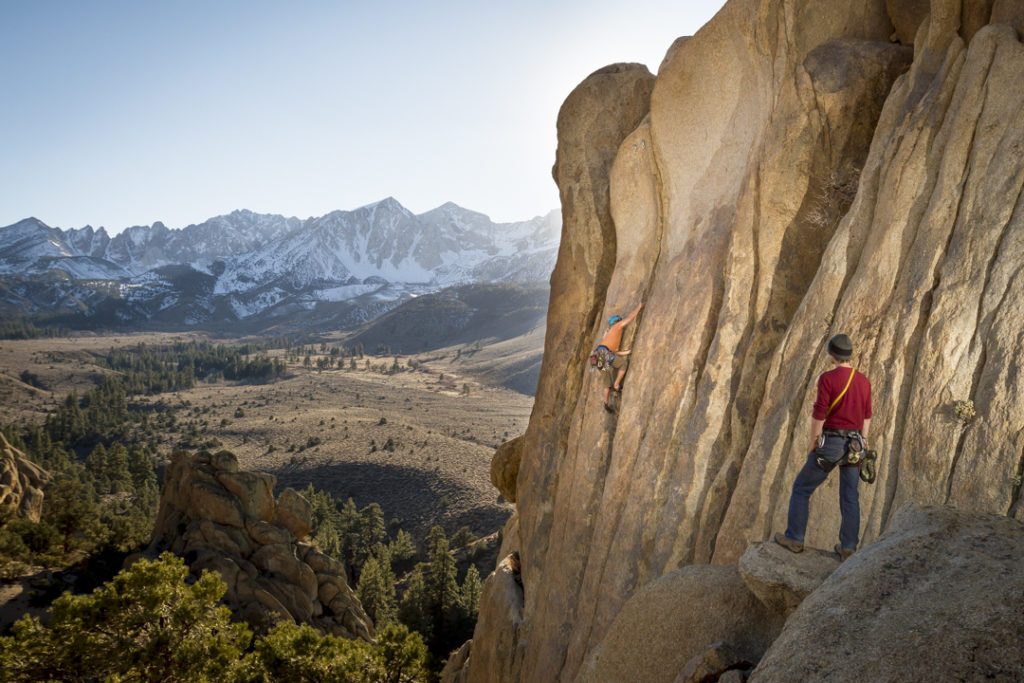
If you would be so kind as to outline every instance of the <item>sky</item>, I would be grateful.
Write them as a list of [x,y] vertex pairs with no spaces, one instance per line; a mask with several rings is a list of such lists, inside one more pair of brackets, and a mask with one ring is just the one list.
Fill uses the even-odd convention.
[[556,146],[555,121],[561,102],[586,75],[613,62],[644,62],[654,73],[674,38],[693,33],[719,9],[721,1],[590,0],[494,2],[392,2],[221,0],[216,1],[0,0],[0,227],[31,215],[58,227],[104,226],[111,232],[158,221],[177,228],[241,208],[304,218],[357,207],[391,195],[418,214],[450,200],[501,221],[523,220],[558,207],[558,193],[550,175]]

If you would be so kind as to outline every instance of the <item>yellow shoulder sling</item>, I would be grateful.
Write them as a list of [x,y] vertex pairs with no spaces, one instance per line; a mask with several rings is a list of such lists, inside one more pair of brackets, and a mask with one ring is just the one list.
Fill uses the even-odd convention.
[[854,368],[851,368],[851,371],[845,386],[840,394],[832,402],[826,414],[826,418],[831,415],[831,414],[848,391],[856,372]]

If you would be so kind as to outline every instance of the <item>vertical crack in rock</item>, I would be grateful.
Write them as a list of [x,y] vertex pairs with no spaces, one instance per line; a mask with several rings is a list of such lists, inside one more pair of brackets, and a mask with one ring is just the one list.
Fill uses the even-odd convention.
[[[975,142],[978,130],[984,114],[989,92],[989,75],[997,51],[993,48],[984,73],[980,105],[975,116],[962,172],[962,178],[957,196],[957,203],[950,226],[950,230],[939,257],[935,262],[932,277],[932,286],[923,299],[918,325],[912,338],[911,347],[915,349],[914,362],[906,366],[908,370],[913,368],[915,372],[914,378],[905,378],[913,383],[916,379],[924,337],[924,331],[928,324],[935,295],[942,283],[942,270],[959,227],[963,230],[962,215],[965,197],[968,191],[978,152]],[[951,497],[954,473],[962,453],[963,447],[967,434],[967,429],[962,426],[948,471],[945,492],[945,501]],[[969,396],[973,399],[984,358],[983,357],[975,372]],[[912,384],[907,384],[906,398],[908,402],[913,394]]]

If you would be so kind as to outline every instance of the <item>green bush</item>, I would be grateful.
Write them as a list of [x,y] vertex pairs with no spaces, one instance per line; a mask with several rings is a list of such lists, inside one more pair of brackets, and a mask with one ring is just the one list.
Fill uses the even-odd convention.
[[14,624],[11,636],[0,637],[0,669],[3,681],[84,681],[153,682],[217,681],[221,683],[266,683],[282,681],[373,683],[416,683],[428,680],[427,651],[421,637],[398,624],[387,625],[378,632],[376,644],[324,635],[309,626],[283,623],[255,641],[246,625],[232,622],[230,611],[219,603],[227,588],[217,574],[207,572],[190,584],[186,565],[179,558],[166,553],[154,561],[141,560],[89,595],[64,595],[54,602],[47,625],[28,615]]
[[245,625],[230,623],[230,610],[217,604],[227,588],[217,575],[206,573],[191,585],[185,581],[189,571],[181,560],[167,553],[155,561],[141,561],[116,576],[114,580],[89,595],[63,595],[54,602],[47,625],[28,615],[14,624],[10,637],[0,637],[0,667],[9,681],[72,680],[161,681],[208,681],[231,673],[252,636]]
[[376,645],[321,634],[310,626],[281,623],[256,642],[251,653],[247,654],[239,667],[235,680],[246,683],[275,683],[279,681],[290,681],[364,683],[410,683],[429,680],[426,665],[427,652],[420,636],[399,625],[390,625],[379,631]]

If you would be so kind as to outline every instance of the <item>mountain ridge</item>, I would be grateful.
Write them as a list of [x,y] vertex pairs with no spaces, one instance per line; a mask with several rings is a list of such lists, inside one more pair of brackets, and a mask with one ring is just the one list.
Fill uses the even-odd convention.
[[154,322],[182,326],[284,317],[321,306],[352,301],[342,316],[350,324],[359,324],[413,296],[460,284],[546,281],[554,265],[560,233],[560,214],[556,211],[516,223],[495,223],[486,215],[449,202],[418,215],[390,197],[355,209],[331,211],[321,216],[302,219],[241,209],[180,228],[170,228],[158,221],[149,226],[130,226],[111,238],[103,227],[56,228],[33,216],[0,229],[0,279],[6,281],[0,308],[16,308],[22,313],[58,316],[64,322],[83,320],[101,309],[108,325]]

